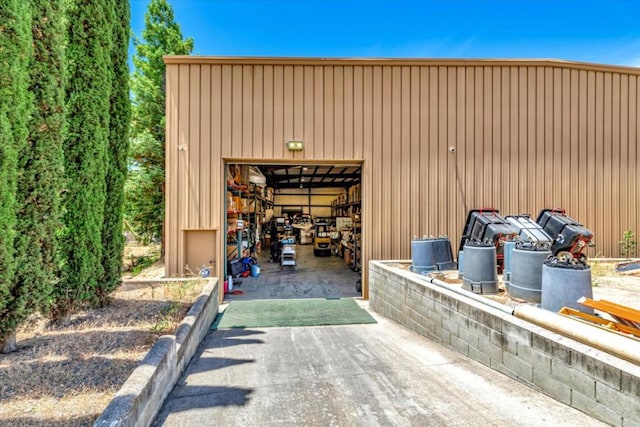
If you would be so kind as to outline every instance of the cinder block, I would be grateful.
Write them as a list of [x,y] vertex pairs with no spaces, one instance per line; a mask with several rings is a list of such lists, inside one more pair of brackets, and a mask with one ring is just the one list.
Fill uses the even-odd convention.
[[510,341],[514,341],[525,344],[529,346],[533,345],[532,344],[532,335],[531,331],[526,329],[521,326],[511,322],[503,320],[502,325],[502,333],[506,335]]
[[493,360],[498,361],[501,365],[503,362],[503,352],[501,348],[492,344],[487,340],[480,339],[479,346],[481,351],[489,356]]
[[469,346],[469,351],[468,356],[473,359],[480,363],[484,364],[482,365],[490,366],[491,359],[488,355],[476,348]]
[[442,305],[447,307],[454,311],[458,311],[458,300],[452,296],[443,293],[439,293],[438,296],[437,301],[439,301]]
[[625,418],[623,416],[622,427],[640,427],[640,419],[637,419]]
[[457,311],[464,315],[468,317],[470,317],[472,311],[477,309],[477,307],[468,304],[467,302],[459,300],[458,303],[458,309]]
[[409,329],[415,332],[416,332],[419,326],[419,324],[413,320],[411,319],[407,319],[407,325]]
[[622,418],[621,414],[616,412],[605,406],[600,404],[594,399],[584,395],[573,389],[572,396],[571,406],[601,421],[611,425],[618,426],[622,426]]
[[451,309],[440,304],[439,305],[436,301],[435,310],[441,317],[446,318],[448,319],[450,316],[452,311]]
[[497,346],[504,350],[507,348],[507,338],[503,333],[498,331],[492,330],[491,334],[490,335],[490,341],[492,344]]
[[455,350],[464,355],[467,356],[469,355],[469,345],[464,341],[455,336],[451,335],[451,345]]
[[473,333],[464,325],[459,325],[458,334],[459,338],[466,342],[469,346],[479,350],[479,337]]
[[420,326],[430,333],[434,335],[437,327],[436,323],[432,320],[427,318],[423,318],[423,320],[420,324]]
[[438,300],[439,298],[439,292],[429,287],[424,286],[424,295],[429,298],[433,300]]
[[422,315],[425,316],[429,316],[429,313],[434,311],[435,309],[435,302],[432,300],[425,297],[424,297],[421,304],[420,305],[416,307],[416,311]]
[[518,379],[518,375],[513,371],[507,367],[503,364],[493,359],[491,359],[490,363],[490,367],[495,370],[504,375],[517,380]]
[[525,361],[514,355],[503,351],[503,363],[505,367],[512,371],[516,373],[518,377],[523,379],[529,382],[533,382],[533,367]]
[[411,310],[415,310],[418,304],[419,304],[419,300],[420,296],[412,292],[407,299],[407,305]]
[[456,335],[459,335],[459,327],[465,328],[465,318],[457,312],[451,311],[449,319],[443,319],[443,326],[448,328],[450,331]]
[[415,312],[412,312],[412,320],[419,324],[423,324],[425,320],[425,317],[418,312],[417,311],[413,311]]
[[423,336],[427,337],[429,334],[429,330],[425,328],[422,324],[418,324],[416,327],[416,328],[415,332]]
[[612,388],[607,385],[597,382],[596,385],[596,401],[616,412],[622,414],[623,418],[637,419],[640,420],[640,400],[634,397],[622,393],[618,390]]
[[624,371],[621,371],[621,375],[622,391],[636,397],[640,398],[640,377]]
[[449,345],[451,344],[451,333],[445,329],[440,326],[436,325],[435,332],[434,330],[435,334],[439,339],[439,340],[442,344]]
[[406,305],[402,305],[400,308],[400,310],[405,317],[411,318],[412,314],[412,311],[410,307]]
[[459,335],[458,328],[458,322],[452,319],[447,319],[443,318],[441,324],[442,328],[446,330],[452,334],[452,335],[457,337]]
[[595,399],[596,380],[587,373],[587,372],[575,369],[572,367],[556,360],[552,360],[551,365],[551,375],[555,378],[569,386],[573,390],[577,391],[587,397]]
[[494,330],[501,331],[502,329],[502,319],[499,317],[482,309],[478,308],[471,311],[469,315],[470,318]]
[[618,390],[621,390],[621,370],[606,363],[598,359],[595,351],[591,354],[575,351],[571,351],[571,365],[577,369],[587,372],[599,382],[602,382]]
[[548,356],[541,353],[524,344],[517,343],[517,356],[531,365],[536,370],[541,374],[551,374],[551,363],[552,359]]
[[570,405],[571,403],[571,388],[557,379],[553,378],[550,374],[539,372],[534,369],[533,378],[533,383],[541,389],[546,394],[563,403]]
[[434,310],[431,310],[427,312],[425,317],[431,321],[437,323],[437,324],[441,324],[441,319],[442,319],[441,315]]
[[492,329],[491,329],[485,325],[478,322],[470,318],[465,318],[465,324],[466,328],[471,332],[480,337],[480,339],[490,340],[491,336]]
[[555,359],[557,359],[567,364],[571,364],[571,350],[555,341],[551,338],[534,333],[532,335],[532,348]]

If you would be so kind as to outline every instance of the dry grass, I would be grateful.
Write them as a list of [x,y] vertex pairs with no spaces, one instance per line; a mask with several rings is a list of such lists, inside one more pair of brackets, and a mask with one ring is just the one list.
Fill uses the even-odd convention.
[[50,326],[44,318],[34,316],[18,330],[18,352],[0,356],[0,425],[23,426],[83,426],[92,424],[159,336],[173,332],[203,288],[203,280],[191,282],[175,282],[156,285],[123,285],[113,295],[113,302],[109,307],[76,313],[65,326]]

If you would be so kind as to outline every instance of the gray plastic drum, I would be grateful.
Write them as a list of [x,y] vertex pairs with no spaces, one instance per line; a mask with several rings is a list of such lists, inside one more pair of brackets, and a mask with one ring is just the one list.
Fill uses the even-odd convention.
[[413,272],[420,273],[455,268],[455,263],[453,263],[451,245],[449,239],[445,237],[437,238],[415,239],[411,242],[412,265],[409,269]]
[[514,248],[511,260],[511,276],[510,281],[506,282],[506,285],[509,296],[515,299],[521,299],[528,302],[537,303],[541,303],[542,285],[542,271],[545,260],[552,254],[548,248],[543,250]]
[[591,270],[588,266],[583,269],[576,269],[550,266],[544,263],[542,271],[542,285],[541,304],[543,309],[555,312],[557,312],[564,307],[570,307],[585,313],[593,314],[593,309],[578,304],[577,302],[581,297],[593,298],[593,294],[591,278]]
[[466,244],[464,248],[463,281],[462,288],[478,294],[494,294],[498,293],[496,254],[496,247],[492,245]]
[[505,282],[510,280],[512,268],[512,261],[513,251],[515,247],[516,241],[505,241],[504,244],[504,260],[503,279]]

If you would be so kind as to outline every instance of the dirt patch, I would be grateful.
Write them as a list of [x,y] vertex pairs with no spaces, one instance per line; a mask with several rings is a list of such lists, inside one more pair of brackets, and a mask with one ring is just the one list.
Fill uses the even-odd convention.
[[161,245],[143,245],[136,242],[126,244],[123,256],[123,268],[124,272],[123,277],[125,280],[131,278],[145,278],[156,279],[164,277],[164,264],[161,258]]
[[[159,336],[173,332],[203,289],[204,281],[197,280],[189,282],[172,282],[152,285],[148,284],[123,285],[113,295],[112,304],[102,309],[79,312],[64,326],[51,326],[42,317],[34,316],[18,330],[18,352],[0,356],[0,425],[25,426],[91,426]],[[143,272],[142,277],[150,277],[160,269],[164,272],[163,263],[155,263]]]

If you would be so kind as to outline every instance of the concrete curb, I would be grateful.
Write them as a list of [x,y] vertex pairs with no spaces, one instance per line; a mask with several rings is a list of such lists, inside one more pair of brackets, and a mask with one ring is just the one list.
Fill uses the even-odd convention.
[[94,427],[118,427],[149,426],[159,411],[166,398],[195,353],[199,344],[207,334],[218,312],[218,278],[213,278],[208,281],[200,295],[178,327],[175,335],[161,336],[114,397],[94,424]]

